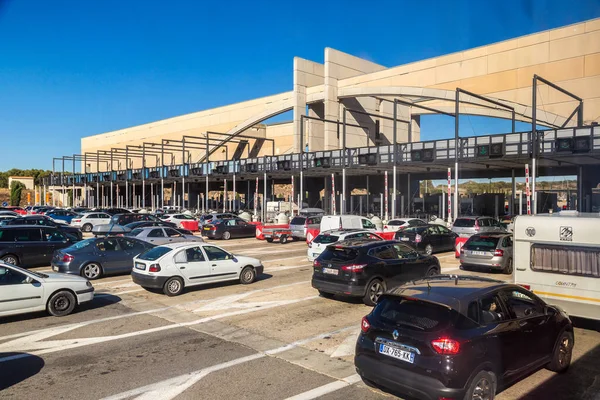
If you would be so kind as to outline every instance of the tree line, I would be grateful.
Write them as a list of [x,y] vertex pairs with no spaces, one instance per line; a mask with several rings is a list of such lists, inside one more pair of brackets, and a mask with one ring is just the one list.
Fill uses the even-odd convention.
[[[500,193],[509,194],[512,190],[512,183],[508,181],[482,182],[468,181],[459,183],[459,189],[465,190],[467,194]],[[536,182],[536,190],[540,191],[549,190],[577,190],[577,180],[558,180],[556,181],[540,181]],[[434,185],[432,181],[429,180],[420,182],[420,194],[428,193],[433,194],[447,191],[447,184]],[[516,186],[518,190],[525,191],[526,187],[524,182],[517,182]]]
[[52,172],[48,170],[34,169],[25,169],[27,170],[17,169],[14,168],[4,172],[0,172],[0,188],[8,188],[8,178],[11,176],[18,176],[33,177],[35,185],[41,185],[44,177],[51,175]]

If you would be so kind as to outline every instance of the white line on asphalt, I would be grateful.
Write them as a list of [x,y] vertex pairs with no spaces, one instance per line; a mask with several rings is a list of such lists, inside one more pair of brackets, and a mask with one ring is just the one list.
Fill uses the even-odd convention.
[[[40,340],[51,337],[55,335],[54,331],[58,329],[66,329],[71,330],[86,326],[91,324],[104,322],[146,314],[163,311],[175,308],[184,309],[183,307],[193,304],[215,301],[219,301],[224,298],[228,298],[231,296],[229,295],[208,299],[200,299],[177,304],[172,306],[157,308],[149,310],[130,313],[109,317],[68,324],[18,333],[0,337],[0,341],[31,335],[35,335],[43,332],[47,333]],[[245,293],[253,294],[281,288],[284,288],[300,284],[305,284],[309,282],[307,281],[296,282],[296,283],[281,285],[260,289],[251,290]]]
[[269,262],[275,262],[287,260],[299,258],[306,258],[306,257],[305,253],[304,255],[288,257],[280,258],[279,259],[265,260],[264,259],[263,264]]
[[441,272],[445,273],[448,272],[459,270],[461,269],[457,267],[454,268],[442,268]]
[[288,266],[272,267],[265,267],[265,272],[277,271],[281,271],[290,269],[294,269],[306,267],[312,267],[312,264],[305,264],[301,265]]
[[330,383],[305,392],[288,398],[285,400],[309,400],[317,398],[329,393],[342,389],[360,381],[361,379],[358,373],[339,380]]
[[205,368],[152,384],[104,398],[103,400],[121,400],[133,397],[137,400],[151,400],[155,399],[168,400],[175,398],[193,385],[212,372],[214,372],[247,362],[284,352],[304,344],[355,328],[355,326],[350,326],[297,341],[281,347],[232,360]]
[[[202,318],[190,322],[179,323],[111,336],[57,340],[39,341],[33,342],[26,337],[9,342],[0,344],[0,352],[29,351],[15,356],[11,356],[0,358],[0,363],[33,355],[40,355],[101,343],[144,335],[182,327],[186,327],[204,323],[224,318],[246,314],[282,306],[298,303],[304,301],[317,299],[320,296],[310,296],[292,300],[285,300],[272,304],[268,304],[248,309],[239,310]],[[39,351],[31,351],[29,350],[40,349]]]
[[128,282],[132,282],[132,280],[130,279],[123,279],[123,280],[105,281],[96,283],[92,283],[94,287],[98,286],[111,284],[115,283]]
[[118,292],[114,293],[108,292],[99,292],[95,294],[95,297],[117,296],[119,295],[137,292],[144,291],[145,289],[141,288],[143,289],[136,289]]

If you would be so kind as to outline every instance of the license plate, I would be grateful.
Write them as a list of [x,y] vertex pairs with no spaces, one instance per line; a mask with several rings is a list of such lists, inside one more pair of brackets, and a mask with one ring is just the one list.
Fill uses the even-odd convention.
[[484,256],[487,255],[486,252],[480,251],[472,251],[472,255]]
[[407,237],[401,237],[400,240],[403,241],[409,241],[409,238]]
[[407,362],[414,363],[415,354],[411,352],[406,351],[393,347],[381,344],[379,346],[379,353]]
[[58,272],[59,270],[58,266],[53,266],[52,269],[53,271]]
[[205,231],[209,231],[211,229],[209,227],[205,227],[204,229]]
[[334,269],[330,268],[323,268],[323,273],[326,274],[338,275],[339,274],[339,270]]
[[142,263],[135,263],[135,268],[140,270],[144,270],[146,269],[146,265]]

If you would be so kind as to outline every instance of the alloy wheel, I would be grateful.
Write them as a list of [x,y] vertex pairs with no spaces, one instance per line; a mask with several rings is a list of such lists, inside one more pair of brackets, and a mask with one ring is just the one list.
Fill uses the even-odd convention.
[[100,274],[100,266],[97,264],[93,263],[85,266],[83,272],[84,276],[89,279],[93,279],[97,278]]
[[492,395],[492,386],[489,381],[486,377],[482,377],[477,383],[473,392],[472,400],[490,400]]
[[176,293],[180,291],[181,285],[179,281],[175,279],[168,283],[168,290],[172,293]]
[[571,355],[571,343],[569,337],[563,337],[559,348],[558,361],[560,366],[563,367],[569,362]]
[[15,257],[13,256],[5,256],[7,257],[3,257],[2,259],[5,263],[13,265],[17,265],[17,261]]
[[375,281],[370,287],[369,291],[370,295],[369,296],[372,302],[376,303],[379,298],[383,293],[383,286],[380,281]]

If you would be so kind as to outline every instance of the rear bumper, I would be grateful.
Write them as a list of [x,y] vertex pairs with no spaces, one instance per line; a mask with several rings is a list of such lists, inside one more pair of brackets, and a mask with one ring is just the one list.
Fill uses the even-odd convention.
[[426,376],[401,368],[382,363],[367,353],[358,353],[355,357],[355,366],[358,374],[363,378],[383,387],[387,388],[405,395],[422,399],[437,400],[444,397],[458,399],[464,398],[465,392],[464,388],[457,389],[445,387],[442,382],[434,378]]
[[163,288],[165,283],[169,277],[161,276],[147,275],[136,273],[134,269],[131,274],[132,280],[135,283],[143,287],[159,289]]
[[313,277],[311,283],[313,288],[324,292],[329,293],[348,296],[359,297],[363,297],[365,294],[365,290],[366,290],[364,285],[353,285],[346,283],[340,283],[328,281],[321,279]]
[[490,259],[483,259],[477,258],[461,255],[460,260],[461,265],[469,267],[482,267],[496,269],[500,270],[504,268],[505,260],[501,257],[494,257]]
[[214,232],[216,231],[208,231],[202,230],[200,235],[208,238],[211,239],[221,239],[223,235],[219,235]]

